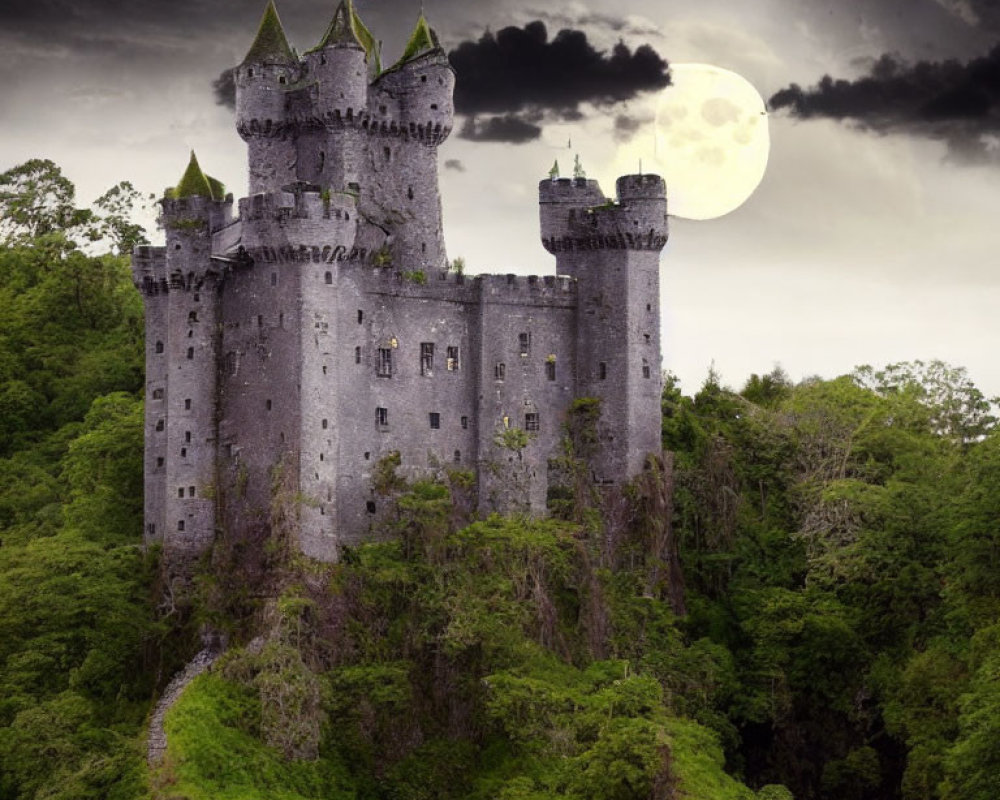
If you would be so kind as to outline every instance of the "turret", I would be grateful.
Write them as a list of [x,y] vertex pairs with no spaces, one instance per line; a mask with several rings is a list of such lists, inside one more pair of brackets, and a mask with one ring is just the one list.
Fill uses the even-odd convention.
[[282,140],[286,133],[287,121],[286,90],[299,78],[299,62],[287,40],[272,0],[269,0],[253,43],[243,61],[235,70],[237,131],[247,143],[250,172],[250,192],[273,191],[294,179],[294,149]]
[[387,95],[399,99],[399,126],[413,138],[428,144],[437,145],[444,141],[452,129],[454,113],[453,96],[455,75],[435,33],[421,13],[399,61],[384,74],[379,82]]
[[148,510],[147,519],[162,521],[164,546],[175,566],[202,553],[210,546],[215,533],[215,474],[217,343],[220,286],[223,270],[212,257],[212,234],[231,219],[231,198],[223,198],[223,185],[203,172],[193,152],[179,185],[167,191],[162,201],[162,221],[166,232],[165,269],[169,283],[167,303],[161,319],[166,336],[146,358],[154,361],[149,375],[162,376],[166,386],[153,387],[153,416],[147,415],[147,425],[152,427],[152,438],[147,428],[147,451],[155,455],[154,467],[160,473],[163,491],[151,500],[162,504],[162,510]]
[[609,483],[638,474],[648,453],[660,453],[661,389],[659,328],[659,256],[667,238],[666,198],[664,181],[656,175],[626,175],[617,181],[618,203],[604,199],[596,182],[586,179],[578,161],[574,179],[559,179],[556,168],[539,185],[542,243],[556,258],[558,272],[576,277],[579,301],[576,324],[576,370],[578,395],[600,399],[601,415],[598,425],[598,452],[590,465],[597,483]]
[[310,85],[310,102],[307,109],[309,123],[301,128],[298,146],[298,178],[338,191],[345,189],[351,183],[357,183],[363,153],[362,123],[366,124],[368,111],[368,78],[370,70],[379,70],[378,50],[374,38],[360,19],[349,0],[341,0],[327,29],[319,44],[305,55],[306,67]]

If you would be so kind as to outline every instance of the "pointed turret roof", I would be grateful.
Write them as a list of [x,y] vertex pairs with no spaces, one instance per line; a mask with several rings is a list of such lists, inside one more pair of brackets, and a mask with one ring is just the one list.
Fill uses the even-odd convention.
[[421,11],[414,29],[405,47],[402,55],[398,63],[403,63],[412,59],[417,56],[440,47],[437,35],[429,25],[422,11]]
[[369,63],[374,65],[376,74],[381,71],[380,53],[378,43],[370,31],[360,18],[355,9],[351,0],[340,0],[329,25],[323,37],[314,50],[318,50],[330,46],[335,46],[339,44],[358,44],[365,50]]
[[260,64],[267,63],[296,64],[295,54],[288,42],[276,10],[273,0],[269,0],[261,20],[255,39],[242,63],[255,63]]
[[188,165],[178,185],[166,193],[170,199],[177,199],[195,196],[201,196],[217,200],[222,199],[225,191],[222,183],[217,180],[206,175],[201,169],[194,151],[192,150]]

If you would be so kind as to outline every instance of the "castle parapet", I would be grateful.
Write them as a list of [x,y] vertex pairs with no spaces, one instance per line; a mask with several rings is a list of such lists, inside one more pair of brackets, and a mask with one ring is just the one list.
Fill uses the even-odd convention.
[[616,185],[619,202],[608,201],[601,194],[596,181],[579,178],[540,181],[539,192],[542,244],[547,251],[554,254],[577,251],[634,250],[657,251],[662,249],[668,238],[665,183],[658,175],[632,175],[619,178]]

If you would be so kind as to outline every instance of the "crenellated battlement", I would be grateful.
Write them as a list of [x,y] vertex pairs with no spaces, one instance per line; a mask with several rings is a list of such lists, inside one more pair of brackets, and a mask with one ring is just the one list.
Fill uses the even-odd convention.
[[[603,198],[596,181],[579,178],[542,181],[539,185],[539,195],[542,244],[549,253],[586,252],[615,250],[660,251],[668,238],[665,183],[658,175],[632,175],[619,178],[616,185],[618,198],[617,202]],[[598,197],[602,200],[598,204],[592,201]]]

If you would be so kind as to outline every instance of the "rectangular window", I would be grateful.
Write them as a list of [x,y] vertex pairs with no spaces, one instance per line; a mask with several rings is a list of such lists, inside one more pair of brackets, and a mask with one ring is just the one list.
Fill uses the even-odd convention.
[[357,312],[357,320],[358,324],[362,324],[363,322],[364,315],[363,314],[363,310],[359,309]]
[[156,462],[156,466],[159,467],[163,467],[164,463],[164,458],[162,457],[157,457]]
[[361,347],[356,345],[355,350],[355,363],[360,365],[361,361]]
[[527,356],[530,351],[530,333],[524,332],[519,334],[519,354],[522,356]]
[[525,431],[539,431],[539,415],[536,413],[525,413]]
[[420,374],[427,376],[432,375],[433,371],[434,347],[433,343],[424,342],[420,344]]
[[466,416],[461,416],[460,422],[461,424],[461,428],[464,429],[468,429],[468,417]]
[[185,442],[190,444],[191,440],[191,432],[186,430],[185,435]]
[[376,422],[378,427],[386,427],[388,424],[388,412],[387,408],[381,407],[376,407]]
[[607,377],[607,366],[606,362],[601,361],[598,365],[598,380],[605,380]]
[[179,520],[177,524],[177,530],[181,532],[185,530],[185,523],[183,520]]
[[436,412],[429,412],[429,423],[431,429],[440,429],[440,414]]
[[185,399],[185,410],[191,410],[192,404],[192,403],[191,399]]
[[196,492],[195,487],[193,486],[189,486],[188,489],[188,496],[190,497],[194,497]]
[[381,377],[391,377],[392,373],[392,352],[390,348],[378,348],[378,355],[377,375]]
[[449,346],[446,351],[447,355],[446,365],[448,371],[457,371],[459,368],[459,348],[456,346]]
[[152,398],[155,400],[163,399],[164,395],[164,391],[161,387],[153,390]]
[[182,499],[185,495],[184,494],[184,488],[179,486],[178,491],[178,497]]
[[642,374],[644,379],[648,379],[651,377],[651,373],[650,366],[647,360],[643,358],[642,363]]
[[556,361],[553,359],[546,361],[546,374],[547,380],[552,381],[556,381]]
[[500,381],[505,380],[505,364],[502,362],[497,362],[495,365],[495,380]]

